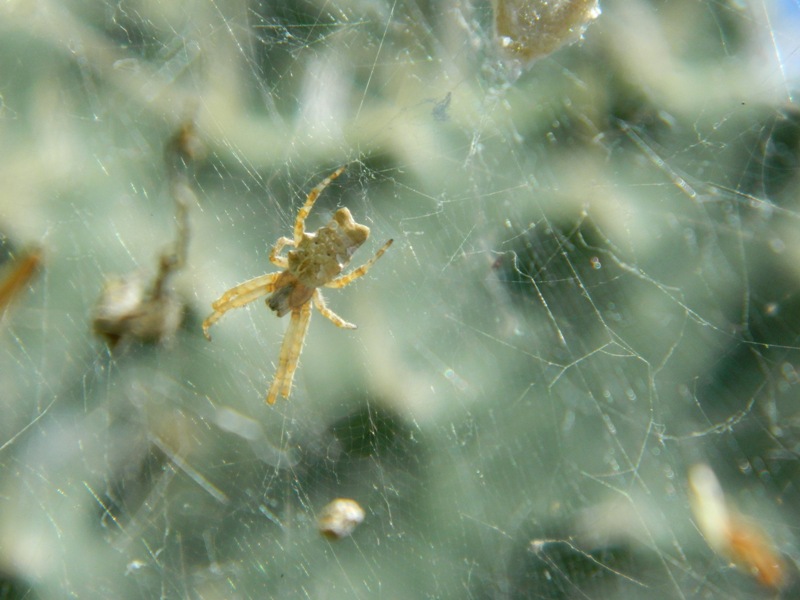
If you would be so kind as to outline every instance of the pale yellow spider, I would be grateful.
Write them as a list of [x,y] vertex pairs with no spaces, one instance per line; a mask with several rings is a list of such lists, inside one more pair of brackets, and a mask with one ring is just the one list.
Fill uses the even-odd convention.
[[[292,238],[280,237],[270,252],[269,261],[285,271],[258,276],[227,291],[211,305],[214,311],[202,324],[204,334],[210,341],[209,328],[229,310],[243,306],[268,294],[267,305],[281,317],[291,310],[291,319],[280,350],[277,369],[266,398],[268,404],[273,404],[279,394],[288,399],[310,319],[312,301],[320,313],[339,327],[353,329],[357,326],[345,321],[327,307],[318,287],[341,288],[367,273],[371,267],[394,241],[389,239],[368,262],[347,274],[339,276],[350,261],[353,254],[368,238],[370,231],[367,226],[356,223],[347,207],[338,209],[330,222],[313,233],[305,233],[305,220],[321,192],[346,169],[342,166],[313,188],[297,215]],[[285,246],[294,246],[295,250],[288,252],[286,257],[278,256]]]

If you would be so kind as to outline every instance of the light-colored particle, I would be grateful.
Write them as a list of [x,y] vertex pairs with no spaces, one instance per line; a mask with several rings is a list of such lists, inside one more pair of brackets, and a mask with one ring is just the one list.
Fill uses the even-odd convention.
[[337,540],[350,536],[356,527],[363,522],[365,515],[365,511],[355,500],[342,498],[337,498],[325,506],[321,511],[318,518],[318,527],[321,534],[330,539]]

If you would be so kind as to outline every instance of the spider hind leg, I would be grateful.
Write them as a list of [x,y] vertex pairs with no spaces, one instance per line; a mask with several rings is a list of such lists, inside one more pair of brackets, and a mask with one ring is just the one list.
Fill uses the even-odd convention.
[[291,312],[291,319],[282,343],[276,372],[267,394],[266,401],[270,405],[274,404],[279,394],[285,398],[289,397],[292,386],[294,374],[297,368],[305,337],[310,320],[311,312],[311,303],[307,303]]

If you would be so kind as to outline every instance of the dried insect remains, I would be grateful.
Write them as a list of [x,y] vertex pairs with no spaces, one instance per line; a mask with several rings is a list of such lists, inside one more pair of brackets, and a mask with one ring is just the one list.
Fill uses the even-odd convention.
[[184,303],[173,290],[170,281],[186,262],[190,226],[188,210],[190,206],[198,202],[191,186],[189,172],[195,159],[202,155],[202,145],[192,120],[182,122],[165,146],[164,159],[169,181],[170,194],[175,204],[177,231],[175,241],[160,254],[158,265],[158,270],[153,280],[145,271],[137,270],[122,276],[108,278],[93,312],[93,327],[95,332],[104,338],[110,348],[115,348],[123,340],[137,340],[143,342],[168,342],[175,335],[183,319]]
[[[321,192],[346,169],[342,166],[313,188],[297,215],[292,238],[280,237],[270,252],[269,262],[285,270],[256,277],[227,291],[211,305],[214,311],[202,324],[205,336],[209,339],[209,328],[229,310],[243,306],[268,294],[267,305],[280,317],[291,312],[290,322],[281,347],[277,369],[266,398],[267,404],[273,404],[279,394],[288,398],[309,323],[312,302],[319,312],[340,328],[355,329],[355,325],[345,321],[327,307],[319,288],[341,288],[367,273],[370,268],[383,254],[394,240],[388,240],[368,262],[345,275],[339,276],[349,263],[354,252],[367,240],[370,231],[367,226],[356,223],[347,207],[338,209],[329,223],[312,233],[305,232],[305,221]],[[287,245],[296,247],[285,256],[279,254]]]
[[754,577],[762,586],[776,590],[783,588],[787,582],[788,569],[779,549],[756,520],[746,518],[728,503],[719,481],[711,468],[704,464],[696,464],[690,470],[688,476],[692,511],[701,533],[713,550],[730,561],[738,568]]

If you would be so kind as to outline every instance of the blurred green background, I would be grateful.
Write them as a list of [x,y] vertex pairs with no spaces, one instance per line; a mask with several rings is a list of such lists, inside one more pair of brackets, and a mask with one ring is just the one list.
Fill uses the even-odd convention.
[[[7,0],[0,8],[0,230],[3,277],[11,277],[28,249],[42,248],[41,266],[4,307],[0,328],[0,598],[795,598],[800,464],[798,395],[800,246],[800,111],[793,100],[800,44],[797,0],[606,0],[591,17],[557,10],[591,3],[377,0]],[[347,332],[314,314],[291,398],[264,405],[285,325],[260,302],[227,314],[206,342],[199,327],[214,299],[237,283],[274,270],[267,257],[277,237],[288,234],[309,189],[343,163],[349,170],[323,193],[307,224],[316,230],[342,205],[373,232],[352,262],[361,265],[389,237],[396,242],[365,278],[326,295],[330,308],[359,328]],[[92,317],[106,281],[122,275],[150,283],[179,228],[165,148],[184,123],[193,123],[198,147],[189,166],[188,255],[167,283],[184,308],[182,326],[160,344],[124,336],[113,349],[92,331]],[[778,591],[712,548],[690,512],[687,470],[697,462],[712,466],[728,501],[768,536],[783,562],[784,579]],[[546,56],[510,52],[493,20],[499,8],[551,18],[565,46]],[[335,497],[356,498],[367,515],[351,537],[334,543],[320,536],[314,523],[323,506]],[[521,36],[537,39],[536,22],[516,20]]]

